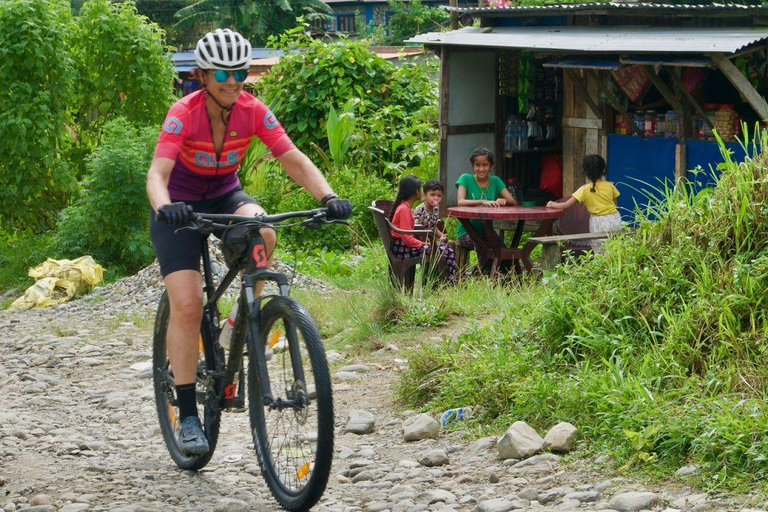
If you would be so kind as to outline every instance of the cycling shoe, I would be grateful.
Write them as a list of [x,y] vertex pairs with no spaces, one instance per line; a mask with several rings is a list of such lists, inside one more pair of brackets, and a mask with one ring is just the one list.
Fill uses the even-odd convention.
[[197,456],[205,454],[209,451],[209,445],[201,425],[199,418],[196,416],[189,416],[182,421],[178,438],[178,444],[181,452],[186,456]]

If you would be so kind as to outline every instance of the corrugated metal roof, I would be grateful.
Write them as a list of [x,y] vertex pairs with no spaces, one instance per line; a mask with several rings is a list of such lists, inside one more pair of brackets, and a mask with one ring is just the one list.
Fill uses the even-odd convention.
[[732,53],[750,44],[768,38],[768,27],[697,28],[643,27],[494,27],[490,32],[488,28],[470,27],[447,32],[429,33],[416,36],[408,41],[428,45],[446,45],[583,52],[616,53],[700,53],[715,52]]
[[653,3],[639,2],[589,2],[585,3],[574,3],[552,4],[520,6],[496,7],[470,7],[462,6],[444,8],[450,11],[457,11],[463,14],[491,14],[500,13],[523,14],[529,13],[554,14],[563,13],[570,14],[580,11],[609,10],[688,11],[700,12],[711,11],[743,11],[747,13],[751,11],[757,11],[768,12],[768,8],[758,5],[752,5],[725,3],[693,4]]

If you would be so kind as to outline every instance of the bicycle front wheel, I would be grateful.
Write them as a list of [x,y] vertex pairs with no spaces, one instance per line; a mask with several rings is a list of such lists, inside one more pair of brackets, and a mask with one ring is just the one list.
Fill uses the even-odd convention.
[[[249,337],[249,366],[248,377],[249,411],[254,443],[263,475],[274,497],[281,506],[290,511],[306,511],[318,502],[326,487],[332,463],[334,426],[333,405],[330,378],[322,342],[314,321],[307,310],[293,299],[286,297],[274,297],[266,304],[260,314],[259,339],[255,342]],[[272,350],[274,356],[266,363],[272,397],[267,398],[260,379],[256,351]]]
[[[199,359],[196,382],[197,403],[203,406],[203,426],[209,445],[209,452],[203,455],[188,457],[181,452],[177,438],[180,427],[178,403],[176,396],[173,373],[167,353],[166,336],[170,313],[170,304],[166,291],[160,301],[156,315],[153,344],[153,378],[156,407],[164,441],[173,460],[183,470],[197,470],[203,468],[211,459],[217,443],[221,417],[221,413],[216,402],[216,389],[222,384],[216,368],[216,350],[221,351],[220,346],[216,343],[215,328],[205,317],[201,325],[199,341]],[[223,352],[217,355],[223,358]]]

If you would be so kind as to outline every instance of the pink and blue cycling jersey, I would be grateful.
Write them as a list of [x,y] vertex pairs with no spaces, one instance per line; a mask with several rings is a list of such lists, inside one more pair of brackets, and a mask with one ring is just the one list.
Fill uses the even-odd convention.
[[220,157],[217,161],[212,136],[212,131],[205,105],[206,90],[200,90],[181,99],[170,108],[160,133],[154,154],[155,158],[167,158],[175,160],[168,187],[172,200],[192,201],[215,198],[240,186],[236,170],[254,135],[267,146],[274,156],[278,157],[295,147],[274,115],[262,102],[247,92],[242,92],[231,110]]

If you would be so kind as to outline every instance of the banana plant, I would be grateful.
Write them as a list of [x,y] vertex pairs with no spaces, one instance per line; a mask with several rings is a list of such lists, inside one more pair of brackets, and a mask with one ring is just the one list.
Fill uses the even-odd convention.
[[341,114],[337,114],[335,108],[331,104],[326,125],[326,129],[331,157],[334,162],[338,164],[342,163],[350,145],[350,138],[354,130],[355,124],[354,104],[356,100],[351,100],[345,106]]

